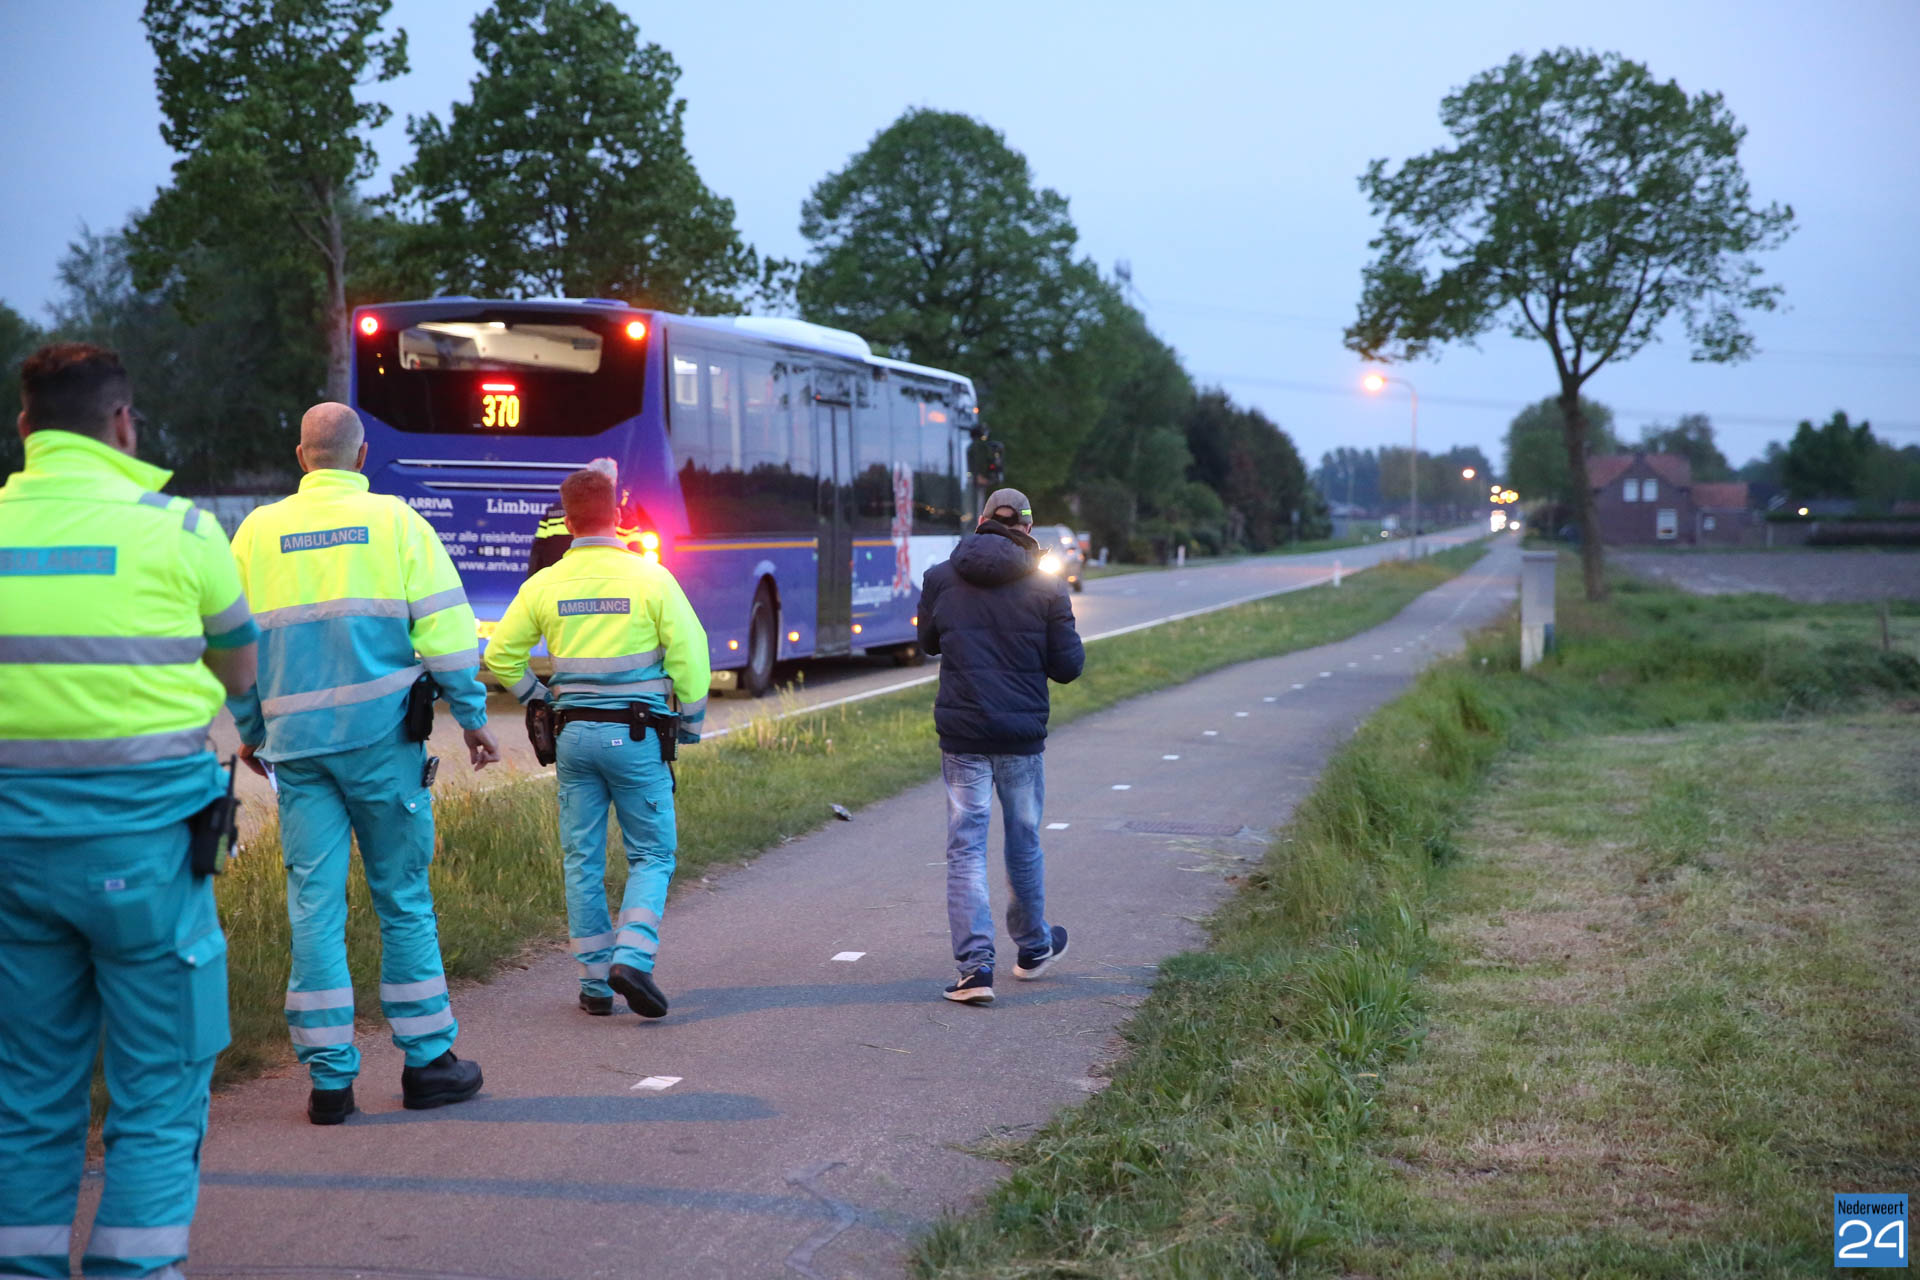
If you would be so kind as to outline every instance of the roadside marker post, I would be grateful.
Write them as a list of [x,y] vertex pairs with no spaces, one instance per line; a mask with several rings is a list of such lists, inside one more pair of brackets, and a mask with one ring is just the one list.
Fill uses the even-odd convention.
[[1522,553],[1520,592],[1521,596],[1521,664],[1523,669],[1530,669],[1554,649],[1556,551],[1528,551]]

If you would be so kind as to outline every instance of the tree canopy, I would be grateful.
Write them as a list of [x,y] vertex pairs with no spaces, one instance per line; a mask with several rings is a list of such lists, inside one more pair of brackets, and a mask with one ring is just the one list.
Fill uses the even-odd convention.
[[735,228],[733,204],[704,185],[684,144],[684,99],[675,96],[680,70],[666,49],[640,40],[638,28],[608,0],[497,0],[473,20],[473,52],[480,65],[467,102],[455,105],[445,125],[434,114],[408,121],[416,157],[396,178],[395,191],[427,216],[419,242],[448,288],[497,295],[600,296],[673,311],[727,311],[756,280],[759,261]]
[[1643,428],[1637,448],[1644,452],[1680,455],[1688,460],[1693,480],[1703,482],[1727,481],[1735,478],[1731,465],[1716,443],[1714,430],[1707,414],[1683,414],[1674,425],[1651,424]]
[[797,298],[806,319],[852,329],[889,354],[964,371],[981,383],[983,413],[1018,460],[1024,485],[1042,492],[1062,485],[1077,448],[1100,412],[1095,339],[1119,301],[1092,263],[1077,255],[1077,235],[1064,196],[1035,184],[1026,159],[989,125],[960,114],[913,108],[889,125],[842,169],[823,178],[802,206],[801,231],[812,247],[798,281]]
[[1583,565],[1589,597],[1604,595],[1598,530],[1584,473],[1589,444],[1579,391],[1602,368],[1640,352],[1677,316],[1701,361],[1740,360],[1754,349],[1742,313],[1774,308],[1781,290],[1762,283],[1752,253],[1779,245],[1792,228],[1791,208],[1755,205],[1737,154],[1745,133],[1717,93],[1691,94],[1619,55],[1563,48],[1509,61],[1475,77],[1441,101],[1441,118],[1452,142],[1393,168],[1374,160],[1359,181],[1381,223],[1347,345],[1370,359],[1412,359],[1499,328],[1547,346],[1558,381],[1568,469],[1583,536]]
[[131,248],[141,290],[161,287],[197,249],[228,253],[243,261],[294,266],[319,276],[318,311],[310,323],[324,331],[326,395],[347,399],[350,356],[346,291],[353,184],[370,176],[377,158],[365,135],[389,118],[388,107],[356,96],[363,83],[389,81],[407,70],[405,33],[379,38],[390,0],[146,0],[143,20],[158,61],[157,82],[164,140],[180,154],[172,178],[137,224]]
[[1781,479],[1791,496],[1804,499],[1859,497],[1866,479],[1868,467],[1881,449],[1867,422],[1851,423],[1845,411],[1837,411],[1824,423],[1817,427],[1810,421],[1802,419],[1787,446],[1781,465]]

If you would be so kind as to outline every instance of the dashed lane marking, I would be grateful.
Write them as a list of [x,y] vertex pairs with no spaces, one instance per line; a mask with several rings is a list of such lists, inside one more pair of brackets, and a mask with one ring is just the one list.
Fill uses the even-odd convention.
[[1237,718],[1247,718],[1251,713],[1244,711],[1238,711],[1233,714]]
[[1304,683],[1295,683],[1291,686],[1293,690],[1301,690],[1306,687]]
[[1047,830],[1064,830],[1069,828],[1070,824],[1067,822],[1052,822],[1047,824]]
[[1219,731],[1215,730],[1203,730],[1203,736],[1218,736]]
[[630,1091],[663,1091],[681,1082],[682,1077],[666,1076],[649,1076],[639,1081],[632,1086]]
[[853,962],[862,958],[866,953],[862,951],[841,951],[830,958],[835,962]]
[[1162,759],[1164,761],[1176,761],[1181,758],[1179,754],[1163,754]]

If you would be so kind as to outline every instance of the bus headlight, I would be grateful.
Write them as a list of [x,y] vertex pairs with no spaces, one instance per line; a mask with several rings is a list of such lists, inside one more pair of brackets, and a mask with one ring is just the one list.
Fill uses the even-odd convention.
[[1058,556],[1050,552],[1043,555],[1038,565],[1041,571],[1050,574],[1058,574],[1062,566]]

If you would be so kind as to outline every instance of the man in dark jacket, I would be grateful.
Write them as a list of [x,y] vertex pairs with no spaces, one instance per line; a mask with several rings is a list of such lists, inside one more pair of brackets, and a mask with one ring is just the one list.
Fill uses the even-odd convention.
[[1010,896],[1005,920],[1018,950],[1014,976],[1033,980],[1067,951],[1067,931],[1046,921],[1040,829],[1044,796],[1043,754],[1050,708],[1048,680],[1066,684],[1079,676],[1085,659],[1065,581],[1039,569],[1042,550],[1030,535],[1033,514],[1024,494],[1002,488],[990,496],[976,534],[964,537],[950,559],[925,573],[918,624],[920,646],[942,658],[935,714],[948,798],[948,913],[959,979],[943,993],[956,1002],[985,1005],[993,1000],[994,926],[989,900],[986,857],[991,798],[996,789],[1001,801]]

